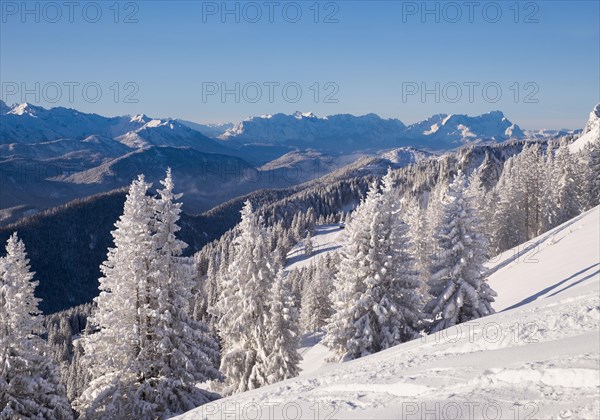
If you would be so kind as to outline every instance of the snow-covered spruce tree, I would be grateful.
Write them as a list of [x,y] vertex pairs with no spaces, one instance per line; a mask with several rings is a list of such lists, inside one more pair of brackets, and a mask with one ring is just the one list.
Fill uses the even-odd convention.
[[310,231],[309,231],[306,236],[305,240],[304,241],[305,245],[304,248],[304,252],[306,256],[311,256],[313,253],[313,248],[312,237]]
[[269,250],[269,239],[259,217],[253,213],[251,202],[247,201],[241,212],[242,218],[237,228],[237,234],[227,270],[223,275],[219,300],[217,306],[218,328],[222,346],[221,371],[225,376],[225,385],[222,392],[227,395],[252,389],[268,384],[266,368],[266,359],[269,353],[269,348],[266,338],[268,331],[268,304],[270,292],[277,268]]
[[447,184],[440,179],[445,179],[440,176],[439,180],[427,195],[427,204],[425,214],[426,221],[425,226],[428,238],[432,238],[436,228],[439,224],[442,217],[442,211],[446,198]]
[[137,358],[149,337],[148,324],[148,292],[152,279],[152,262],[156,257],[152,236],[153,213],[152,198],[146,195],[150,186],[141,175],[131,184],[125,203],[123,214],[115,224],[116,229],[112,232],[114,247],[109,249],[107,259],[101,266],[100,293],[96,300],[97,308],[90,318],[90,324],[96,326],[97,331],[84,337],[83,343],[85,354],[83,362],[88,368],[91,380],[86,389],[75,404],[83,416],[93,418],[110,418],[132,416],[150,416],[155,407],[151,404],[143,404],[144,399],[136,396],[136,384],[142,383],[145,367]]
[[517,185],[518,180],[517,176],[517,172],[514,168],[515,162],[514,156],[505,162],[503,172],[496,186],[491,194],[496,200],[495,208],[491,222],[491,231],[493,232],[491,240],[491,248],[494,254],[497,254],[524,242],[527,240],[526,231],[525,214],[523,208],[513,204],[520,201]]
[[391,168],[382,180],[381,210],[379,228],[379,233],[374,237],[383,240],[383,249],[379,250],[384,261],[383,269],[380,274],[380,286],[386,289],[377,309],[378,321],[382,335],[382,348],[387,348],[402,342],[408,341],[418,336],[423,328],[421,288],[423,288],[421,273],[416,270],[416,263],[412,253],[414,245],[410,238],[409,228],[403,219],[401,207],[394,186]]
[[86,367],[82,362],[82,357],[84,352],[82,344],[79,341],[74,347],[73,356],[69,365],[66,381],[67,395],[68,399],[72,401],[79,397],[87,387],[90,379],[88,371]]
[[200,321],[205,322],[209,328],[212,336],[216,338],[216,320],[213,314],[213,309],[218,299],[219,283],[219,269],[223,255],[223,249],[221,245],[217,245],[214,249],[211,250],[206,269],[206,274],[201,274],[198,269],[198,258],[200,253],[195,254],[197,283],[194,289],[195,295],[193,299],[193,319]]
[[555,226],[559,225],[567,221],[580,214],[585,205],[582,174],[577,161],[566,144],[562,144],[558,149],[556,154],[553,175],[553,184],[556,192],[557,212]]
[[346,226],[345,232],[348,236],[348,244],[342,249],[339,270],[334,280],[334,292],[332,296],[332,302],[333,314],[325,328],[326,334],[322,342],[333,351],[340,360],[348,360],[372,353],[371,349],[375,346],[375,334],[373,330],[370,310],[372,302],[362,300],[367,288],[367,280],[373,277],[369,259],[371,244],[378,241],[371,241],[371,226],[380,201],[380,196],[376,182],[370,187],[366,197],[352,214],[352,218]]
[[429,233],[428,221],[426,215],[426,209],[422,209],[417,198],[405,200],[403,213],[407,224],[409,227],[409,233],[411,241],[413,245],[410,251],[415,260],[415,267],[418,273],[427,273],[429,270],[429,259],[431,243],[431,237]]
[[488,315],[494,312],[491,304],[496,293],[490,288],[483,276],[486,257],[487,242],[480,229],[480,224],[470,200],[465,193],[467,187],[466,176],[460,170],[450,185],[447,195],[450,201],[444,205],[442,221],[436,232],[437,250],[432,257],[431,276],[428,282],[432,299],[425,305],[425,312],[431,319],[431,332],[436,332],[460,323]]
[[154,414],[163,417],[167,417],[190,410],[211,400],[203,391],[196,387],[197,383],[222,378],[216,367],[219,357],[218,345],[209,334],[205,323],[191,319],[191,307],[193,280],[193,267],[191,258],[182,257],[182,252],[188,245],[174,236],[181,229],[177,224],[180,217],[181,203],[175,203],[182,195],[173,193],[174,184],[169,168],[166,177],[161,183],[164,188],[158,191],[159,197],[154,200],[154,230],[153,239],[156,256],[152,262],[152,284],[155,286],[148,299],[151,314],[148,318],[150,322],[147,328],[149,337],[138,359],[145,362],[144,379],[138,392],[155,405]]
[[555,142],[548,142],[545,154],[543,158],[542,165],[543,174],[542,175],[542,190],[540,190],[542,211],[541,231],[545,232],[556,226],[556,222],[558,213],[558,194],[554,180],[553,174],[555,173],[555,151],[557,146]]
[[420,329],[420,314],[421,303],[418,292],[419,280],[414,271],[414,261],[409,253],[410,243],[407,226],[401,221],[392,186],[392,175],[390,170],[384,179],[383,193],[378,192],[377,182],[373,184],[369,190],[366,198],[355,211],[347,228],[349,243],[343,250],[338,272],[335,279],[335,292],[333,296],[333,314],[326,328],[325,345],[332,349],[341,360],[355,359],[381,350],[416,337]]
[[600,204],[600,136],[593,142],[588,144],[584,151],[586,155],[586,174],[585,178],[586,190],[586,199],[587,209],[592,208]]
[[41,419],[73,419],[73,412],[67,399],[64,386],[59,383],[59,372],[50,355],[50,350],[45,341],[39,336],[45,332],[38,307],[39,299],[34,297],[34,290],[39,282],[33,281],[34,273],[31,272],[24,245],[15,232],[7,241],[5,257],[0,258],[0,415],[2,419],[22,418]]
[[544,161],[540,146],[536,143],[531,145],[526,145],[520,153],[513,157],[513,163],[510,174],[511,189],[513,194],[511,205],[518,209],[518,220],[522,234],[522,239],[517,243],[521,243],[540,234],[542,230],[543,222],[544,217],[542,213],[543,185],[545,172]]
[[301,303],[303,298],[303,293],[304,287],[303,282],[303,274],[302,270],[298,269],[293,269],[287,272],[287,279],[291,290],[292,296],[297,307],[301,307]]
[[268,383],[271,384],[297,376],[299,372],[299,366],[300,356],[298,352],[299,340],[299,316],[290,291],[290,287],[282,270],[279,270],[271,290],[271,298],[269,304],[268,330],[266,340],[269,346],[269,353],[266,359],[266,371]]
[[[466,194],[471,200],[476,211],[476,216],[481,220],[490,220],[492,214],[489,209],[490,209],[488,198],[486,192],[486,190],[481,178],[481,174],[479,170],[474,170],[469,178]],[[480,226],[484,229],[488,228],[489,225],[482,226],[483,224]],[[489,232],[484,232],[487,237]]]
[[304,333],[312,333],[321,331],[327,323],[328,318],[332,315],[332,307],[331,300],[329,296],[332,288],[332,271],[328,261],[331,261],[328,254],[324,259],[320,259],[317,264],[312,278],[307,279],[307,283],[304,286],[302,296],[300,324]]
[[115,247],[109,250],[107,261],[101,266],[100,295],[96,300],[98,308],[89,320],[98,330],[84,338],[85,362],[93,379],[76,403],[85,418],[162,418],[194,407],[209,400],[209,396],[194,386],[199,381],[220,378],[214,366],[217,350],[216,344],[208,335],[204,324],[191,321],[189,308],[192,276],[191,261],[180,256],[186,245],[175,238],[181,205],[175,203],[172,180],[169,172],[158,200],[146,195],[150,186],[141,176],[131,184],[124,208],[124,212],[112,233]]

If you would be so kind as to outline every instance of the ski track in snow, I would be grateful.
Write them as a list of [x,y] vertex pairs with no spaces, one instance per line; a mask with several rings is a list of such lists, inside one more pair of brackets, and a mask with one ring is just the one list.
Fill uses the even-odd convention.
[[[328,350],[318,342],[320,335],[304,338],[301,350],[303,371],[299,377],[211,403],[183,415],[183,419],[258,418],[402,419],[433,418],[495,418],[512,419],[545,418],[600,419],[600,273],[600,209],[598,207],[521,246],[506,252],[488,263],[491,275],[488,281],[498,293],[496,314],[460,325],[351,362],[327,363]],[[319,228],[313,239],[314,244],[339,244],[341,231],[328,225]],[[288,268],[308,264],[312,260],[296,249],[298,257]]]

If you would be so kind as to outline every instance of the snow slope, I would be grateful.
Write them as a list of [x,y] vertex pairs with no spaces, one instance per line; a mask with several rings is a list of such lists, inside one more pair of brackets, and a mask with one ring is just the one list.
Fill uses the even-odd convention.
[[588,122],[581,136],[571,144],[569,146],[570,152],[577,152],[583,149],[586,144],[593,142],[600,137],[600,102],[590,114]]
[[[491,286],[498,292],[496,314],[400,345],[374,355],[342,364],[323,363],[327,353],[321,345],[311,346],[319,337],[305,337],[301,351],[305,358],[304,371],[299,377],[214,402],[182,415],[182,419],[259,418],[402,419],[433,418],[502,418],[506,419],[551,418],[591,419],[600,417],[600,344],[598,339],[600,316],[600,208],[596,208],[521,246],[506,252],[489,262]],[[331,229],[317,234],[313,240],[325,243],[337,242]]]
[[288,271],[305,267],[315,264],[318,258],[322,258],[328,253],[340,249],[344,242],[344,229],[342,229],[343,224],[330,224],[317,226],[314,234],[311,240],[313,245],[313,252],[311,256],[307,256],[304,251],[305,245],[304,241],[299,243],[291,249],[287,256],[287,264],[285,270]]
[[560,295],[570,289],[575,289],[593,284],[597,285],[600,274],[600,209],[597,207],[520,246],[507,251],[487,262],[490,269],[489,283],[498,293],[494,307],[498,312],[537,300],[541,300]]

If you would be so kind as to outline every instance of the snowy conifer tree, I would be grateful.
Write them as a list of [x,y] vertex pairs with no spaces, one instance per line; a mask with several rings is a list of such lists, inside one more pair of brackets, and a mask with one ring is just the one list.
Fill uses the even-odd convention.
[[159,196],[154,202],[155,215],[153,240],[156,251],[152,272],[155,289],[149,300],[152,311],[151,323],[148,327],[150,341],[142,351],[139,359],[145,360],[147,369],[144,373],[145,394],[156,406],[154,412],[166,417],[192,409],[211,400],[195,384],[222,378],[215,366],[218,362],[218,344],[209,336],[207,326],[200,321],[192,321],[190,303],[192,298],[193,276],[191,259],[180,256],[187,245],[175,236],[180,229],[177,224],[181,210],[181,203],[174,202],[182,196],[173,192],[174,185],[169,168],[164,181],[160,181],[164,188],[158,191]]
[[141,416],[150,416],[155,407],[152,403],[144,404],[144,399],[135,396],[135,385],[143,380],[147,367],[138,365],[138,357],[150,337],[148,313],[148,291],[152,289],[152,262],[156,257],[152,235],[153,213],[152,199],[147,194],[150,184],[146,183],[142,175],[131,184],[125,203],[123,214],[115,224],[116,229],[112,232],[114,247],[109,249],[107,259],[100,267],[103,277],[99,280],[100,295],[95,299],[97,308],[88,321],[99,330],[83,338],[85,356],[82,361],[88,367],[91,379],[88,387],[76,402],[79,411],[90,417],[106,418],[136,415]]
[[485,251],[487,247],[486,240],[480,232],[479,222],[474,209],[465,193],[467,186],[465,175],[460,172],[451,184],[447,193],[450,201],[444,205],[442,221],[435,236],[438,244],[437,251],[432,258],[432,269],[429,285],[432,298],[425,307],[425,311],[432,319],[431,332],[436,332],[454,325],[494,313],[491,304],[495,293],[486,282],[483,276],[484,270],[483,264],[486,259]]
[[305,241],[304,252],[306,256],[311,256],[313,253],[313,248],[312,237],[310,231],[309,231],[306,236]]
[[558,150],[556,154],[553,176],[553,183],[556,192],[557,210],[555,225],[561,224],[571,219],[581,213],[582,209],[585,205],[582,175],[575,157],[570,152],[567,145],[563,144]]
[[272,384],[298,375],[300,356],[298,352],[299,340],[299,316],[290,291],[290,286],[281,269],[280,270],[271,289],[271,297],[269,305],[268,331],[266,340],[270,348],[266,361],[266,371],[268,383]]
[[181,205],[174,202],[173,185],[169,170],[158,199],[147,196],[149,185],[141,175],[130,187],[123,213],[112,233],[115,247],[109,250],[107,261],[100,267],[104,277],[100,279],[100,296],[96,298],[97,309],[89,321],[99,330],[86,336],[84,340],[85,355],[84,362],[89,368],[92,380],[77,402],[78,408],[87,416],[97,418],[133,417],[138,418],[166,417],[192,408],[210,400],[209,395],[195,387],[196,382],[220,378],[215,368],[217,345],[209,336],[205,325],[191,321],[190,311],[192,269],[190,260],[180,256],[185,244],[175,238]]
[[553,143],[549,141],[542,164],[543,171],[542,178],[542,191],[540,191],[542,208],[542,219],[541,223],[542,227],[542,233],[556,226],[555,222],[557,221],[558,208],[557,193],[553,175],[555,172],[555,148]]
[[356,210],[347,228],[349,243],[344,249],[335,282],[333,305],[334,314],[326,327],[325,344],[344,360],[362,357],[416,337],[420,329],[420,316],[419,279],[414,271],[414,259],[409,255],[410,244],[407,225],[400,218],[399,209],[392,185],[392,174],[390,170],[384,179],[383,193],[379,193],[376,183],[371,186],[366,198]]
[[87,353],[94,354],[95,359],[101,358],[105,361],[98,369],[98,374],[118,368],[126,367],[139,354],[142,342],[146,337],[142,330],[147,324],[140,319],[146,299],[144,294],[152,272],[152,261],[156,256],[153,251],[152,226],[153,211],[151,198],[146,195],[150,185],[141,176],[131,184],[124,207],[124,213],[115,224],[116,229],[112,233],[115,248],[109,248],[107,260],[101,265],[101,271],[104,276],[100,279],[100,294],[96,299],[97,309],[90,318],[90,322],[100,328],[99,332],[89,337],[87,343],[99,344],[92,348],[84,347]]
[[381,279],[381,285],[386,288],[386,292],[380,300],[379,321],[381,332],[385,334],[382,338],[382,347],[387,348],[402,342],[408,341],[418,336],[423,327],[421,310],[423,305],[421,291],[423,285],[421,274],[416,269],[416,263],[412,251],[415,245],[411,240],[409,226],[404,222],[401,207],[393,183],[392,173],[390,169],[383,179],[381,202],[381,221],[379,225],[381,233],[375,237],[384,238],[384,248],[380,250],[384,259],[381,277],[387,276],[387,280]]
[[515,162],[514,158],[511,158],[504,163],[504,170],[492,194],[496,199],[496,205],[491,222],[492,240],[492,248],[495,254],[511,248],[527,240],[525,218],[523,208],[513,204],[520,201],[518,189],[516,188],[517,180],[516,172],[513,168]]
[[[409,233],[413,248],[409,250],[415,260],[415,269],[422,275],[429,271],[429,261],[431,242],[431,238],[429,235],[429,230],[426,209],[422,209],[417,199],[412,199],[404,203],[404,213],[407,224],[409,227]],[[420,285],[424,288],[424,284]]]
[[330,261],[329,255],[325,259],[319,260],[313,275],[304,286],[302,295],[301,314],[300,322],[304,333],[311,333],[321,331],[327,323],[327,319],[332,315],[332,304],[329,296],[332,288],[332,271],[328,261]]
[[432,238],[436,228],[439,224],[442,217],[442,210],[446,199],[447,183],[440,181],[435,185],[427,195],[427,204],[425,214],[426,221],[425,226],[428,238]]
[[223,276],[220,296],[217,305],[218,327],[222,345],[221,372],[226,376],[223,394],[230,394],[260,387],[268,383],[266,368],[266,359],[269,353],[267,340],[268,310],[269,293],[274,279],[276,267],[269,249],[269,239],[259,217],[253,213],[251,202],[247,201],[241,211],[242,219],[237,228],[237,235],[227,271]]
[[592,208],[600,204],[600,137],[593,142],[588,144],[585,149],[586,157],[586,174],[585,178],[587,199],[586,200],[587,208]]
[[372,302],[362,300],[367,288],[367,279],[371,279],[373,275],[369,258],[371,243],[371,223],[376,213],[380,199],[377,184],[373,184],[370,188],[366,197],[352,214],[351,222],[345,227],[349,242],[347,246],[342,249],[339,270],[334,281],[335,290],[332,297],[332,304],[334,313],[325,328],[326,332],[323,343],[335,352],[342,360],[356,358],[373,352],[375,338],[372,324],[374,320],[370,310]]
[[34,290],[39,282],[33,281],[34,273],[31,272],[24,245],[15,232],[8,240],[6,247],[6,256],[0,259],[0,418],[72,419],[73,415],[64,386],[59,383],[59,369],[53,362],[47,344],[39,335],[45,333],[38,307],[39,299],[34,297]]

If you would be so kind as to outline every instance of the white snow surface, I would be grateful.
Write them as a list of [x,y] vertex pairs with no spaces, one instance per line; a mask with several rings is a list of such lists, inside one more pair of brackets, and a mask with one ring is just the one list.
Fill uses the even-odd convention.
[[[490,284],[498,294],[495,306],[496,314],[460,325],[351,362],[327,363],[328,350],[318,343],[319,335],[303,337],[300,350],[303,371],[299,377],[216,401],[181,415],[182,419],[215,419],[228,418],[251,419],[321,418],[336,419],[416,419],[420,418],[457,419],[501,418],[506,419],[549,418],[591,419],[600,418],[600,295],[600,208],[596,207],[543,235],[504,253],[488,262]],[[301,257],[301,245],[291,251],[289,269],[307,264],[343,243],[343,231],[334,225],[320,226],[312,240],[317,252],[310,258]]]
[[311,240],[313,245],[313,252],[311,256],[305,255],[305,241],[302,241],[293,247],[287,255],[287,264],[284,270],[289,271],[299,269],[315,264],[318,258],[323,258],[327,253],[338,250],[342,247],[345,240],[343,224],[330,224],[317,226],[314,234]]
[[587,125],[584,129],[582,134],[579,138],[569,145],[569,150],[573,153],[581,151],[587,144],[593,142],[600,137],[600,102],[590,114]]

